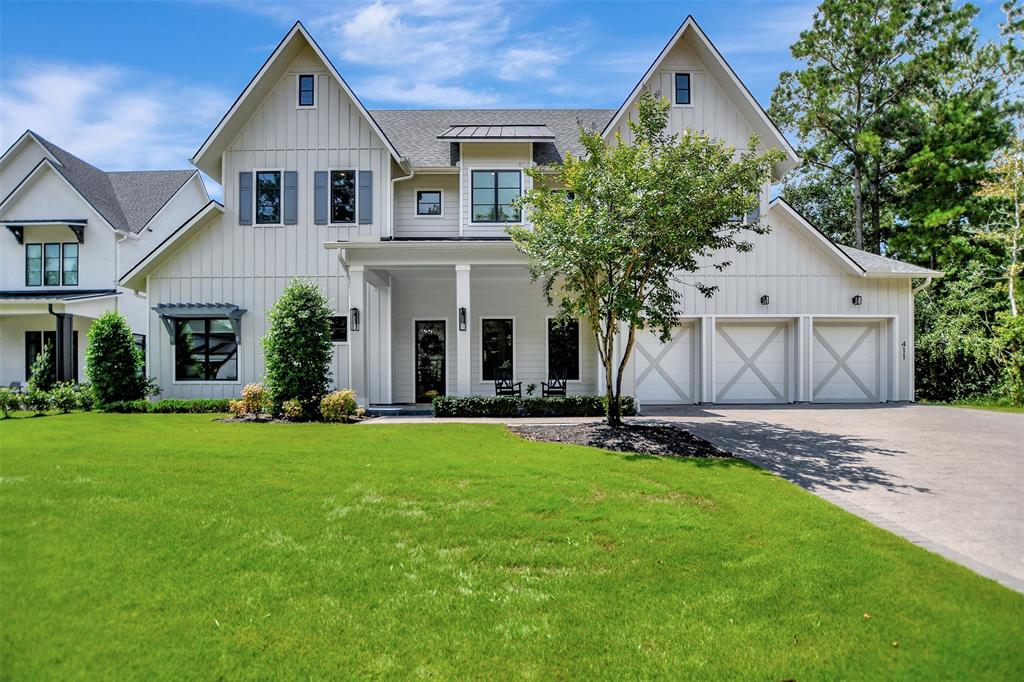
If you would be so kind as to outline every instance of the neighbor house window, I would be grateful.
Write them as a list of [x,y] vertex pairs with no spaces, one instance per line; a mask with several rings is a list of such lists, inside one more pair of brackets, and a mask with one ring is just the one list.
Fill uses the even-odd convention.
[[25,282],[26,286],[41,286],[42,282],[43,258],[43,244],[25,244],[26,261],[25,270]]
[[74,286],[78,284],[79,244],[75,243],[66,243],[62,245],[62,283],[66,286]]
[[514,377],[513,355],[514,335],[514,321],[510,319],[482,319],[481,324],[482,344],[482,380],[487,381],[495,380],[500,370],[506,370],[507,379]]
[[580,376],[580,345],[579,324],[577,320],[562,322],[554,318],[549,318],[547,331],[548,337],[547,343],[548,353],[548,379],[559,378],[570,380],[578,380]]
[[175,334],[175,380],[180,381],[236,381],[238,376],[237,345],[234,327],[228,318],[198,318],[196,319],[178,319],[174,320]]
[[354,223],[356,215],[356,170],[336,170],[330,172],[330,191],[331,223]]
[[680,105],[687,105],[691,104],[691,94],[690,73],[675,73],[675,104]]
[[473,170],[472,175],[472,222],[520,222],[522,213],[512,203],[521,196],[521,175],[520,171]]
[[[56,379],[56,331],[25,331],[25,382],[31,378],[31,368],[38,355],[46,348],[50,356],[53,373],[52,377]],[[78,330],[72,332],[72,376],[78,377]]]
[[315,105],[315,76],[310,74],[305,74],[298,77],[298,105],[301,107],[311,107]]
[[57,243],[44,244],[44,276],[43,281],[46,286],[60,286],[61,264],[61,244]]
[[277,225],[281,224],[282,210],[282,171],[257,171],[256,176],[255,207],[256,224]]
[[337,343],[344,343],[348,341],[347,337],[348,333],[347,316],[333,316],[331,319],[331,341]]
[[442,192],[438,190],[418,190],[416,193],[416,216],[442,216]]

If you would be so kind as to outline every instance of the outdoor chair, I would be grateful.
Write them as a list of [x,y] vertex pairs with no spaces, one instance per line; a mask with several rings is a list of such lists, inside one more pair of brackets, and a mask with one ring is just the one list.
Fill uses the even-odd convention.
[[513,396],[522,397],[522,382],[513,382],[512,377],[511,370],[502,368],[495,371],[495,396]]
[[542,397],[565,397],[567,394],[567,387],[566,372],[563,370],[553,370],[549,382],[542,382],[541,386],[542,390]]

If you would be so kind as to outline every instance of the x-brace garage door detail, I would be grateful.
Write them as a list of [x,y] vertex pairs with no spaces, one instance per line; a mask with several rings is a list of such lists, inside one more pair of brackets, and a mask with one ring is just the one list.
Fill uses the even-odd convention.
[[812,377],[813,399],[817,402],[880,402],[882,393],[881,360],[881,325],[877,322],[815,322],[813,332],[813,368]]
[[788,322],[734,323],[720,323],[716,328],[715,369],[716,402],[747,403],[783,403],[788,401],[789,343]]
[[638,332],[635,346],[636,376],[636,394],[641,403],[652,404],[696,403],[694,385],[695,371],[697,360],[694,355],[696,347],[694,339],[696,325],[692,323],[676,327],[670,340],[662,344],[655,333],[648,331]]

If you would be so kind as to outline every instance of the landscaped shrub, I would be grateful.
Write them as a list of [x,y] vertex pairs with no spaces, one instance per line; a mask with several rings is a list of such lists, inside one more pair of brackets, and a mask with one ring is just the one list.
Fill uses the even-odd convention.
[[361,416],[363,410],[357,406],[356,391],[349,389],[331,392],[320,401],[320,413],[327,422],[349,422],[353,416]]
[[19,409],[22,401],[20,395],[8,389],[0,389],[0,408],[3,418],[10,418],[10,413]]
[[102,412],[121,413],[147,413],[151,411],[151,402],[144,399],[127,401],[114,401],[103,404],[99,408]]
[[129,401],[116,401],[105,404],[100,409],[105,412],[130,413],[223,413],[229,412],[229,404],[234,401],[230,399],[165,399],[153,402],[143,399]]
[[[500,418],[521,416],[540,417],[600,417],[606,414],[605,397],[592,395],[579,395],[577,396],[538,398],[526,398],[498,396],[471,396],[467,397],[447,396],[435,398],[433,402],[434,417],[496,417]],[[635,414],[637,408],[633,396],[621,396],[622,415],[628,416]]]
[[291,420],[297,420],[303,417],[304,412],[303,407],[301,402],[294,399],[283,401],[280,412],[283,418]]
[[79,400],[75,385],[71,382],[58,382],[49,393],[51,406],[62,413],[68,413],[79,406]]
[[90,383],[79,383],[75,387],[78,408],[85,411],[90,411],[95,407],[96,403],[95,394]]
[[144,398],[150,391],[150,383],[145,376],[142,352],[135,343],[132,332],[125,318],[117,311],[109,311],[99,316],[90,328],[86,353],[86,372],[94,391],[98,404],[104,404],[119,401],[130,401]]
[[273,401],[275,413],[281,413],[284,401],[297,400],[307,419],[317,419],[320,400],[325,394],[330,382],[330,366],[332,355],[330,320],[333,312],[316,282],[300,279],[293,279],[267,314],[268,330],[262,341],[265,364],[265,381]]
[[54,363],[54,355],[52,346],[48,344],[44,344],[41,352],[37,354],[30,368],[28,385],[30,390],[41,391],[46,392],[52,389],[56,381],[56,371]]
[[241,394],[241,400],[231,402],[237,402],[240,412],[237,416],[241,416],[247,414],[256,415],[271,411],[272,406],[269,393],[265,387],[259,383],[250,383],[243,388]]
[[36,415],[40,415],[46,412],[50,407],[51,403],[49,393],[39,390],[30,389],[24,396],[23,401],[26,407],[30,410],[34,411]]

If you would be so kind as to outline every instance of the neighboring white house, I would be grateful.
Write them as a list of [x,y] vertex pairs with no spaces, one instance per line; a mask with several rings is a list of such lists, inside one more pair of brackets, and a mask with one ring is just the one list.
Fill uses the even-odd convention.
[[139,344],[146,343],[149,304],[144,296],[116,284],[124,266],[136,263],[145,252],[210,200],[197,170],[121,172],[104,172],[28,130],[0,157],[0,241],[0,385],[27,381],[29,366],[45,344],[54,352],[58,379],[84,380],[86,338],[93,320],[107,310],[118,309],[126,316]]
[[[356,389],[362,400],[374,404],[422,402],[437,394],[493,394],[495,373],[509,368],[516,381],[539,384],[555,371],[568,377],[570,393],[600,392],[600,369],[592,337],[580,323],[561,330],[504,229],[524,217],[510,205],[530,185],[524,167],[558,162],[568,150],[578,154],[578,123],[630,139],[627,120],[642,89],[670,98],[672,131],[701,130],[742,148],[751,134],[786,154],[775,170],[775,182],[800,162],[793,150],[695,22],[688,17],[618,110],[546,109],[367,111],[301,24],[290,30],[193,157],[194,165],[223,184],[225,204],[210,203],[122,273],[121,284],[149,295],[148,366],[168,396],[232,396],[264,373],[260,340],[267,328],[265,313],[292,277],[309,277],[320,285],[335,306],[333,381]],[[756,238],[753,253],[735,254],[729,270],[680,274],[683,303],[678,331],[665,346],[644,333],[631,366],[628,390],[645,403],[842,401],[877,402],[913,399],[913,278],[925,281],[938,273],[833,244],[783,202],[771,201],[765,186],[760,210],[772,232]],[[685,284],[697,280],[720,287],[708,301]]]

